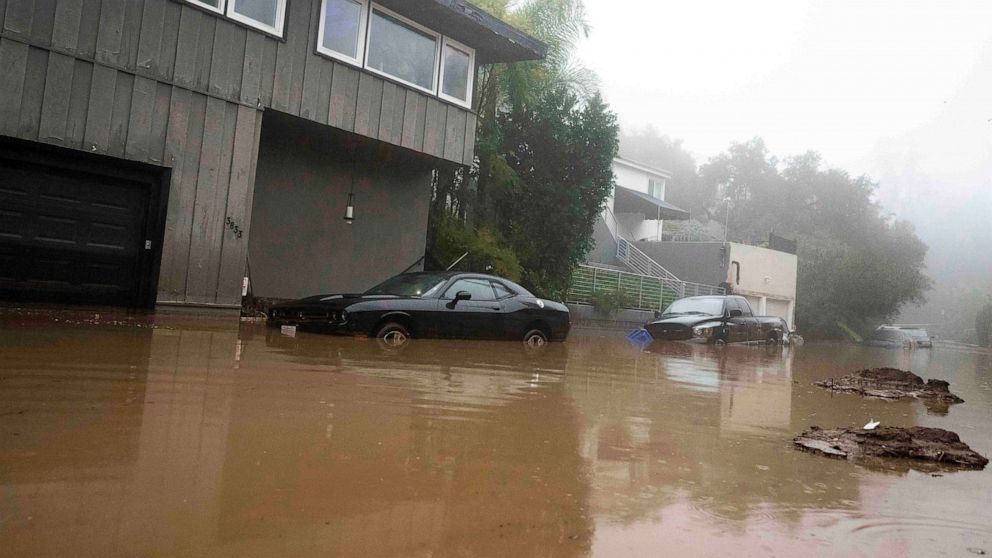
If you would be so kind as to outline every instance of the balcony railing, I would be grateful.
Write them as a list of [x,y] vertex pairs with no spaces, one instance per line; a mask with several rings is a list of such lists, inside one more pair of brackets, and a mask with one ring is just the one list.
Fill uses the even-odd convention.
[[632,244],[625,236],[632,238],[630,234],[626,234],[610,208],[606,207],[602,214],[603,219],[617,244],[616,257],[636,272],[646,275],[674,281],[678,281],[677,277]]
[[625,296],[624,308],[649,311],[661,311],[673,301],[687,296],[718,295],[726,294],[723,288],[666,278],[632,273],[587,265],[580,265],[573,276],[572,285],[567,294],[566,302],[582,304],[591,304],[596,293],[615,293],[621,290]]

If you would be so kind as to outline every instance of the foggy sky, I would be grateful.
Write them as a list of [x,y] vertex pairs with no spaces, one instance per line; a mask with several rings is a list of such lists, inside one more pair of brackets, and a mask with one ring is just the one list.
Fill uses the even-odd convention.
[[780,157],[816,150],[828,165],[843,168],[855,175],[868,174],[882,183],[877,198],[890,213],[913,222],[922,238],[931,245],[930,272],[937,278],[953,273],[961,254],[980,248],[986,253],[967,260],[968,277],[983,277],[992,290],[992,257],[987,244],[992,240],[992,1],[830,0],[656,2],[644,0],[585,0],[593,34],[579,46],[579,59],[599,75],[604,94],[626,129],[652,124],[662,133],[682,139],[700,164],[734,142],[762,136],[772,153]]

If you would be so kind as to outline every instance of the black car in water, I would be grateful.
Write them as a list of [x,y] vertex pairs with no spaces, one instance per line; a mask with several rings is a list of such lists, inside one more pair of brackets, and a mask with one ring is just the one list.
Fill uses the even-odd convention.
[[267,322],[271,327],[294,326],[300,329],[332,333],[374,336],[393,346],[403,345],[409,338],[424,337],[522,340],[531,345],[543,345],[550,341],[565,340],[570,328],[569,310],[563,304],[539,298],[514,282],[495,276],[474,273],[452,272],[417,272],[397,275],[361,294],[323,294],[275,305],[269,310]]
[[712,295],[683,298],[675,301],[653,321],[644,326],[654,341],[687,341],[695,343],[725,344],[730,343],[789,343],[791,333],[784,319],[774,316],[755,316],[746,297],[733,295]]

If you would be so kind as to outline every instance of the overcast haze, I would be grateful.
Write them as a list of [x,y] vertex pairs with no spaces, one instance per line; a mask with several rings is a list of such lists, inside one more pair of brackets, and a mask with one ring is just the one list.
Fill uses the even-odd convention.
[[828,165],[871,176],[881,183],[878,199],[889,212],[912,221],[932,250],[927,262],[940,290],[948,288],[950,278],[992,289],[992,256],[988,247],[992,233],[992,1],[762,1],[747,3],[723,1],[657,2],[626,0],[585,0],[593,34],[578,49],[582,62],[598,73],[604,94],[627,130],[652,123],[660,132],[682,140],[700,163],[737,141],[762,136],[772,153],[780,157],[816,150]]

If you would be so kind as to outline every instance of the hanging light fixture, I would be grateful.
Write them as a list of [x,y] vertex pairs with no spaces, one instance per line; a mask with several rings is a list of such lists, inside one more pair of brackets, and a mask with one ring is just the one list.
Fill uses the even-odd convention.
[[356,151],[354,144],[349,145],[349,149],[352,161],[351,178],[351,184],[347,199],[347,203],[344,218],[346,224],[351,225],[354,220],[354,192],[355,182],[356,164],[357,160]]
[[347,200],[347,204],[345,213],[344,218],[346,224],[352,224],[354,217],[354,192],[349,192]]

